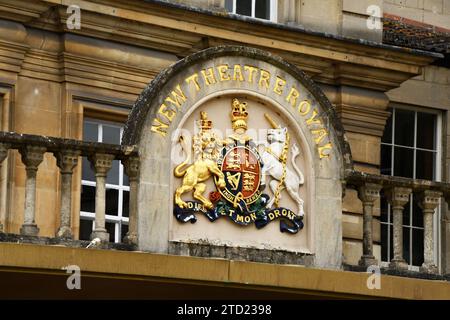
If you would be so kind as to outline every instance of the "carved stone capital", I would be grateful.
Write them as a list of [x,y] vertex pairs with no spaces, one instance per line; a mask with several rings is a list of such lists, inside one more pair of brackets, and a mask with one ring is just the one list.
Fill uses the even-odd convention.
[[442,196],[442,192],[429,190],[425,190],[419,194],[418,203],[421,209],[427,212],[432,212],[439,205],[439,201]]
[[5,143],[0,143],[0,164],[4,161],[7,156],[8,152],[9,148],[10,150],[10,145]]
[[409,202],[412,190],[411,188],[397,187],[391,187],[393,188],[388,188],[385,192],[388,201],[393,207],[397,207],[402,208]]
[[102,176],[106,176],[107,172],[111,169],[112,165],[112,161],[115,159],[115,155],[107,154],[97,153],[88,158],[91,163],[91,165],[95,171],[96,175]]
[[137,179],[137,178],[139,171],[139,163],[140,165],[139,158],[137,157],[130,157],[122,161],[123,166],[124,164],[124,169],[130,180]]
[[25,165],[27,170],[37,170],[37,169],[39,165],[43,160],[44,153],[46,152],[46,148],[45,147],[33,146],[26,146],[26,147],[19,149],[22,159],[22,161]]
[[76,150],[66,150],[64,151],[58,152],[54,154],[57,160],[57,165],[60,169],[62,174],[63,173],[72,173],[75,166],[77,165],[78,161],[78,157],[80,156],[81,152]]
[[358,192],[358,196],[360,200],[364,203],[369,203],[373,204],[380,196],[381,185],[376,184],[372,183],[367,183],[359,187]]

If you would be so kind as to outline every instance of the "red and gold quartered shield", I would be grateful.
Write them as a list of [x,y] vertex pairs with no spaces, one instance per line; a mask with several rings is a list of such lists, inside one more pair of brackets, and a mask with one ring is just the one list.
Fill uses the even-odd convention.
[[247,206],[253,203],[261,196],[259,189],[261,181],[261,163],[259,153],[253,148],[245,146],[237,146],[225,150],[225,155],[219,159],[218,163],[219,167],[224,174],[226,183],[226,187],[219,191],[226,200],[236,206],[243,201]]

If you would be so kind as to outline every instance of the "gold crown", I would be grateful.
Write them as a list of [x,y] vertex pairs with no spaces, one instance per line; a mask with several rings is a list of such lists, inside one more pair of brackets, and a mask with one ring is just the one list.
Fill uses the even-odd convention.
[[239,128],[247,129],[247,119],[248,115],[247,108],[247,103],[240,103],[238,99],[234,98],[232,101],[232,107],[231,105],[232,110],[231,112],[232,126],[234,130],[238,129]]
[[206,112],[202,111],[200,114],[200,120],[198,120],[198,124],[202,131],[210,130],[212,127],[212,121],[207,119],[209,118],[208,117]]

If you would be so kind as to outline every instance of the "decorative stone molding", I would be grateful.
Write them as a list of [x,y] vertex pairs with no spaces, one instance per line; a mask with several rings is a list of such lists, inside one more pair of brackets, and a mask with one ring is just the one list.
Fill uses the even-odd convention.
[[125,171],[129,178],[130,184],[130,189],[129,212],[129,230],[127,234],[124,239],[125,243],[136,245],[138,244],[138,236],[137,223],[138,219],[137,202],[138,201],[137,194],[138,184],[139,164],[140,162],[138,157],[131,157],[122,161]]

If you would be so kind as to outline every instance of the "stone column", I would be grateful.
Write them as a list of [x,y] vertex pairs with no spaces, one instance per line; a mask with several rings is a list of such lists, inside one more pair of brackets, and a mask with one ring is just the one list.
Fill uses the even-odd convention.
[[73,235],[71,229],[71,212],[72,190],[72,176],[74,167],[78,164],[78,158],[80,155],[80,151],[69,150],[65,150],[54,154],[57,160],[57,164],[60,169],[61,177],[61,199],[60,222],[60,226],[57,232],[56,237],[66,239],[72,239]]
[[[8,155],[8,151],[10,147],[10,144],[0,143],[0,169],[2,168],[3,162],[7,156]],[[3,232],[3,225],[0,220],[0,232]],[[1,190],[1,192],[5,192],[5,190]],[[0,219],[2,218],[0,215]],[[1,211],[0,214],[1,216]]]
[[390,268],[397,269],[402,269],[404,270],[408,268],[408,266],[403,256],[403,211],[405,204],[409,202],[410,196],[412,191],[410,188],[396,187],[392,187],[386,191],[387,199],[391,205],[393,218],[393,246],[394,256],[390,263]]
[[137,203],[137,187],[138,183],[139,163],[139,157],[132,157],[123,161],[125,171],[129,178],[130,188],[129,211],[129,230],[124,240],[125,243],[137,245],[138,241],[138,235],[137,224],[138,220]]
[[105,225],[105,212],[106,190],[105,186],[107,173],[112,166],[112,162],[116,156],[108,154],[95,154],[89,159],[95,171],[96,179],[96,187],[95,210],[95,227],[91,235],[90,239],[98,238],[102,241],[107,242],[109,241],[109,233],[106,232]]
[[39,229],[35,222],[35,210],[36,188],[36,177],[39,164],[43,161],[43,157],[46,150],[45,147],[32,146],[28,146],[19,150],[22,160],[26,167],[26,182],[25,199],[24,222],[20,230],[20,234],[25,235],[31,235],[35,236],[39,234]]
[[373,254],[373,226],[372,221],[374,202],[380,197],[379,192],[382,186],[377,184],[371,183],[367,183],[364,185],[359,187],[358,194],[359,199],[363,202],[363,254],[359,261],[359,265],[367,267],[371,265],[377,265],[378,263]]
[[420,272],[431,273],[438,273],[438,267],[434,263],[434,256],[433,252],[434,247],[433,234],[433,215],[436,208],[439,204],[439,200],[442,196],[442,192],[428,190],[424,190],[420,195],[419,200],[419,205],[423,211],[424,231],[424,262],[420,268]]

